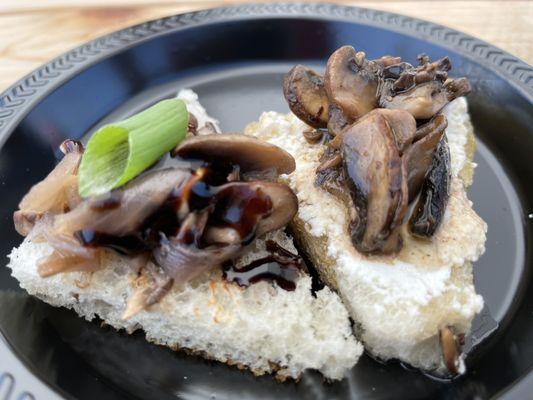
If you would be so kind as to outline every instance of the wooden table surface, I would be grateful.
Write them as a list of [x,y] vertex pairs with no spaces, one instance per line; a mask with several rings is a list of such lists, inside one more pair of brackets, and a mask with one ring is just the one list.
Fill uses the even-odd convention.
[[[0,0],[0,91],[48,60],[95,37],[147,20],[173,14],[225,5],[238,4],[246,1],[175,0]],[[335,1],[340,3],[390,11],[428,20],[460,30],[489,42],[533,64],[533,1],[478,1],[377,0],[373,1]]]

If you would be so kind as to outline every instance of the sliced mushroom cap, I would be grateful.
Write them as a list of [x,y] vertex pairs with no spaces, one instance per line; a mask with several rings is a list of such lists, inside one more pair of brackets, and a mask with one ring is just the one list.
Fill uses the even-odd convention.
[[402,61],[401,57],[387,55],[383,56],[378,59],[372,61],[382,67],[391,67],[389,66],[400,64]]
[[390,252],[398,251],[401,245],[401,237],[393,232],[401,224],[407,208],[407,186],[399,152],[397,148],[389,125],[381,110],[374,110],[358,122],[348,128],[343,132],[342,151],[348,186],[358,215],[357,219],[351,220],[350,231],[353,244],[360,251],[365,253]]
[[330,57],[328,61],[324,78],[325,88],[330,101],[338,105],[349,120],[354,121],[369,112],[377,106],[377,90],[378,86],[377,69],[377,65],[366,60],[364,52],[356,52],[352,46],[343,46],[334,52]]
[[423,238],[431,237],[436,232],[442,221],[448,201],[451,178],[450,163],[450,153],[445,134],[439,142],[433,158],[433,162],[427,174],[423,184],[419,200],[414,210],[409,222],[410,232],[414,235]]
[[442,83],[437,81],[431,81],[414,86],[410,89],[394,95],[392,89],[393,82],[386,82],[383,87],[385,88],[380,100],[380,105],[385,108],[392,109],[398,109],[405,110],[412,114],[415,119],[427,119],[431,118],[437,113],[449,102],[447,93],[443,88]]
[[298,210],[298,201],[296,196],[292,190],[287,185],[278,183],[268,182],[257,182],[257,187],[270,197],[272,201],[272,213],[266,218],[261,220],[257,228],[257,235],[261,235],[281,228],[287,225],[295,216]]
[[333,103],[329,105],[328,113],[329,117],[327,127],[328,131],[331,135],[336,136],[340,135],[341,131],[352,122],[345,115],[341,108]]
[[22,235],[25,236],[29,233],[37,221],[47,212],[54,214],[62,213],[67,209],[75,205],[79,200],[78,189],[77,170],[83,154],[83,147],[80,142],[72,140],[66,140],[60,145],[60,149],[65,155],[63,158],[47,176],[41,181],[33,186],[23,198],[19,204],[19,210],[14,213],[14,222],[16,230]]
[[450,101],[458,97],[465,95],[470,92],[470,86],[466,78],[448,79],[448,72],[451,68],[451,63],[448,56],[434,62],[429,62],[429,57],[422,54],[419,58],[420,65],[416,67],[404,62],[384,67],[381,75],[383,80],[380,85],[379,106],[390,109],[402,109],[408,111],[417,119],[430,119],[436,114]]
[[122,236],[135,232],[153,212],[161,206],[173,191],[178,189],[187,183],[192,176],[189,170],[170,168],[170,169],[151,171],[131,181],[123,187],[111,193],[118,201],[110,207],[105,204],[108,200],[107,195],[86,199],[74,209],[66,213],[57,215],[54,220],[53,229],[57,232],[72,234],[78,230],[87,229],[106,234]]
[[405,150],[413,141],[416,135],[416,121],[410,113],[404,110],[391,110],[383,109],[379,112],[386,120],[390,128],[397,147],[401,155]]
[[215,197],[216,201],[213,217],[208,224],[211,226],[228,227],[238,232],[242,240],[246,242],[254,235],[258,236],[283,227],[289,223],[297,212],[298,204],[296,196],[290,188],[284,184],[272,182],[256,181],[258,182],[234,182],[221,186]]
[[195,136],[188,139],[183,142],[174,150],[173,154],[186,158],[195,158],[207,161],[213,161],[239,165],[241,174],[273,171],[277,174],[288,174],[294,171],[295,167],[295,160],[288,152],[274,145],[256,138],[240,134],[217,134],[215,135]]
[[461,77],[463,78],[451,79],[447,79],[444,83],[444,88],[448,97],[448,101],[452,101],[456,98],[467,95],[471,90],[471,86],[467,78]]
[[464,343],[464,334],[455,334],[452,327],[446,326],[439,330],[439,339],[442,351],[443,359],[446,368],[454,375],[461,373],[461,364],[463,361],[461,358],[462,346]]
[[405,151],[402,160],[407,175],[409,198],[409,202],[414,200],[422,187],[425,177],[433,163],[435,151],[444,134],[447,125],[447,121],[444,115],[439,114],[430,121],[419,128],[416,132],[416,136],[422,138],[414,143]]
[[328,120],[328,107],[329,103],[327,95],[325,91],[323,77],[307,67],[300,65],[295,65],[287,74],[284,79],[283,90],[285,98],[292,112],[303,121],[309,125],[316,128],[325,128]]

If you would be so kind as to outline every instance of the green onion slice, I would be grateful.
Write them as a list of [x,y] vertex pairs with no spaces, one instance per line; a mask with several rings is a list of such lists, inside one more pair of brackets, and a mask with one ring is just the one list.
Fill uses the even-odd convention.
[[82,197],[94,196],[105,193],[126,183],[154,164],[163,154],[169,151],[185,138],[187,132],[188,114],[184,101],[177,99],[169,99],[161,101],[149,108],[123,121],[106,125],[93,134],[87,145],[80,164],[78,175],[79,192]]

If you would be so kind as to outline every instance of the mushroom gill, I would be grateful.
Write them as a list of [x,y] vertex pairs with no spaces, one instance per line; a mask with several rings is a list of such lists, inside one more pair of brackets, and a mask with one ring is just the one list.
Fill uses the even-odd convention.
[[450,161],[450,154],[446,136],[442,135],[434,154],[432,164],[424,180],[418,202],[409,221],[410,232],[415,236],[426,238],[431,237],[436,231],[440,225],[444,216],[446,206],[448,202],[451,178]]
[[408,111],[417,119],[423,120],[432,118],[436,114],[449,102],[458,97],[468,94],[471,89],[467,79],[463,78],[454,79],[448,78],[448,72],[451,68],[450,60],[446,57],[431,63],[426,55],[420,55],[419,60],[420,64],[416,67],[404,62],[383,68],[379,92],[379,105],[384,108],[393,109],[402,109]]
[[420,191],[425,177],[433,162],[435,152],[447,126],[447,121],[444,115],[439,114],[430,121],[417,129],[415,136],[421,138],[416,141],[407,149],[402,158],[407,176],[409,196],[409,202],[413,201]]

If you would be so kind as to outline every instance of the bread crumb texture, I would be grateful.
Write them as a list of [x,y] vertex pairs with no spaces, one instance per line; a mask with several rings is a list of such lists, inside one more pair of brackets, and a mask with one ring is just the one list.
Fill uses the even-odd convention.
[[447,135],[451,154],[452,177],[450,198],[441,227],[430,241],[414,239],[404,231],[404,247],[398,256],[366,256],[357,252],[352,245],[348,233],[347,209],[337,198],[314,185],[314,175],[325,146],[308,144],[301,133],[309,127],[292,114],[264,112],[257,121],[248,125],[244,133],[268,141],[289,151],[296,159],[296,170],[284,178],[297,194],[299,202],[298,217],[294,226],[296,239],[313,256],[313,248],[323,248],[325,255],[317,254],[313,259],[322,277],[338,291],[360,330],[358,333],[369,351],[383,359],[398,358],[414,366],[428,370],[442,367],[441,355],[438,343],[438,329],[445,325],[451,325],[461,332],[468,332],[473,318],[483,307],[483,298],[476,294],[473,283],[472,264],[483,253],[487,227],[485,223],[475,212],[466,194],[466,187],[470,182],[463,179],[462,174],[471,175],[474,165],[471,161],[472,131],[465,98],[459,98],[448,105],[444,111],[448,121]]
[[[305,369],[317,369],[330,379],[339,379],[354,365],[362,351],[362,347],[355,339],[351,330],[347,311],[336,294],[327,288],[317,292],[315,298],[311,292],[311,277],[304,275],[298,279],[296,291],[286,291],[271,283],[265,281],[243,288],[223,280],[220,268],[189,283],[173,287],[170,293],[159,303],[125,321],[121,319],[127,300],[132,295],[137,274],[127,264],[127,259],[106,252],[105,268],[91,274],[75,272],[62,274],[43,279],[38,275],[36,267],[38,260],[52,251],[47,244],[33,243],[27,238],[21,246],[12,251],[8,267],[12,269],[12,274],[28,292],[55,306],[62,306],[73,309],[89,321],[97,316],[116,329],[123,328],[130,333],[138,329],[144,330],[148,341],[174,348],[181,348],[204,354],[208,358],[235,365],[245,366],[257,374],[276,372],[278,378],[298,378]],[[255,245],[247,250],[243,262],[264,256],[264,240],[257,240]],[[290,250],[295,251],[292,240],[280,230],[264,238],[274,240]]]

